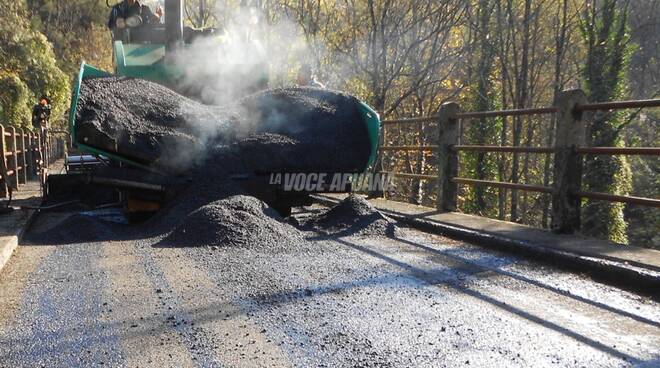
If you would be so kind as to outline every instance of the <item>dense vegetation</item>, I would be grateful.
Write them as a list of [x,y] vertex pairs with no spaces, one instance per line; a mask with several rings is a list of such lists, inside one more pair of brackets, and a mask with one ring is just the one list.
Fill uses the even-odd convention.
[[[193,26],[212,26],[223,30],[228,39],[235,35],[261,43],[269,66],[272,86],[291,83],[301,62],[314,65],[319,79],[331,88],[346,90],[363,98],[386,118],[433,115],[444,101],[456,100],[464,110],[505,109],[551,105],[557,93],[564,89],[583,88],[591,101],[658,97],[660,74],[660,0],[270,0],[186,0],[186,22]],[[22,0],[0,8],[0,119],[24,125],[35,97],[43,92],[51,95],[58,115],[65,111],[69,82],[82,60],[106,69],[111,69],[110,40],[105,25],[108,10],[104,0]],[[659,198],[658,158],[593,156],[585,158],[584,189]],[[660,247],[660,214],[657,209],[584,201],[585,232],[620,242]],[[549,224],[549,197],[541,194],[483,188],[461,187],[460,207],[463,211],[545,227]],[[552,182],[552,156],[543,154],[492,154],[462,154],[460,175],[474,178],[547,185]],[[553,145],[554,121],[549,115],[503,119],[482,119],[463,122],[462,135],[465,144],[543,146]],[[659,146],[659,108],[595,114],[588,129],[589,144],[608,146]],[[381,166],[389,171],[435,174],[435,157],[432,153],[402,152],[384,155]],[[389,145],[433,145],[438,127],[431,123],[390,128],[385,139]],[[418,203],[433,204],[435,182],[402,179],[392,197]],[[245,53],[229,54],[230,61],[247,62]],[[145,1],[155,6],[158,1]]]

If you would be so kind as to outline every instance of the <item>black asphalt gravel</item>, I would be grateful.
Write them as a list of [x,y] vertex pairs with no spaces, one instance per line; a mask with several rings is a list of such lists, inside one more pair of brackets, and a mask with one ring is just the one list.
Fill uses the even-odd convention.
[[166,237],[162,243],[174,246],[234,246],[251,247],[284,245],[292,247],[301,242],[303,237],[297,229],[285,222],[279,214],[265,203],[254,197],[242,195],[237,195],[205,205],[187,215],[183,222],[178,226]]
[[304,220],[302,226],[311,230],[328,235],[332,234],[336,236],[356,235],[371,236],[393,236],[396,231],[396,227],[395,222],[384,215],[376,209],[364,198],[356,195],[350,195],[335,206],[317,215]]
[[254,172],[361,172],[365,168],[371,149],[366,128],[359,112],[359,100],[341,92],[312,88],[296,87],[267,90],[246,97],[229,106],[220,107],[201,104],[153,82],[125,77],[86,78],[82,83],[77,109],[76,128],[78,141],[169,172],[182,172],[203,161],[219,146],[230,145],[237,157]]
[[[447,367],[466,366],[489,367],[656,367],[660,362],[660,308],[656,301],[543,265],[400,226],[392,237],[355,235],[343,236],[298,229],[305,241],[289,246],[283,238],[278,247],[250,246],[163,247],[164,234],[143,236],[134,231],[123,232],[122,240],[100,239],[74,241],[77,234],[85,235],[81,228],[72,226],[65,214],[49,213],[37,217],[30,233],[43,233],[65,222],[73,235],[66,244],[35,243],[22,245],[0,276],[0,366],[99,366],[218,367],[222,366],[305,367]],[[325,208],[307,207],[293,214],[302,223],[324,216]]]

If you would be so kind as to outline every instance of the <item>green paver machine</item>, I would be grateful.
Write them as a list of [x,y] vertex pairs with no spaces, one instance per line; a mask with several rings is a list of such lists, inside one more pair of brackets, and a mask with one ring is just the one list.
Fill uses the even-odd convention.
[[[180,63],[185,62],[186,51],[194,41],[202,37],[219,37],[218,42],[222,42],[219,32],[213,29],[198,30],[183,26],[183,0],[164,0],[164,23],[150,24],[143,24],[139,16],[126,18],[122,30],[113,29],[114,74],[122,76],[145,79],[159,83],[187,96],[204,102],[201,91],[204,86],[179,83],[184,76],[184,68]],[[81,170],[72,175],[50,176],[48,188],[51,192],[55,189],[82,183],[107,186],[120,190],[127,212],[152,212],[158,209],[163,196],[162,178],[149,167],[107,149],[95,147],[93,143],[80,141],[77,133],[76,116],[81,84],[84,79],[108,76],[112,74],[83,63],[73,86],[73,94],[69,116],[69,122],[73,148],[77,150],[77,154],[69,156],[68,163]],[[378,114],[362,102],[360,108],[364,124],[368,132],[370,151],[370,156],[364,171],[375,162],[378,147],[380,124]],[[239,76],[244,86],[244,94],[267,88],[267,66],[258,66],[257,70],[247,70],[245,75]],[[281,200],[273,200],[282,212],[288,212],[291,206],[299,203],[298,197]],[[222,75],[210,75],[199,82],[216,83]],[[94,169],[85,171],[85,167]]]

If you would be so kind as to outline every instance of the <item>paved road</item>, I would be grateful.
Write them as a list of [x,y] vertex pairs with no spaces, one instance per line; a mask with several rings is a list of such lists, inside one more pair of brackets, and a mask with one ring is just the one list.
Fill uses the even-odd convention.
[[[0,276],[0,367],[50,366],[204,367],[208,366],[393,367],[492,367],[539,366],[598,367],[629,366],[656,367],[660,365],[660,309],[657,302],[595,282],[584,277],[440,237],[403,228],[394,238],[370,237],[324,238],[308,232],[308,243],[284,249],[159,248],[158,238],[51,245],[22,245]],[[36,227],[48,225],[43,219]]]

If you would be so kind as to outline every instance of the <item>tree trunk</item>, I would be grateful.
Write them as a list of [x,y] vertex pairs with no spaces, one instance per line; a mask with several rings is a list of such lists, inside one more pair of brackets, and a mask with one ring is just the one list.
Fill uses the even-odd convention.
[[[585,15],[596,25],[585,34],[588,49],[587,62],[584,76],[590,102],[600,102],[620,98],[626,84],[624,71],[628,64],[626,56],[627,44],[627,15],[628,3],[619,4],[616,0],[603,0],[598,7],[593,5]],[[601,192],[625,195],[629,193],[631,184],[631,176],[629,164],[624,156],[585,155],[585,174],[583,184],[587,191]],[[592,236],[605,237],[615,242],[627,243],[627,224],[623,216],[624,204],[599,201],[587,201],[583,211],[583,232]],[[588,127],[587,141],[590,146],[618,146],[622,144],[620,130],[623,126],[620,114],[608,112],[598,111],[594,116]]]
[[[523,33],[522,56],[519,73],[516,80],[517,97],[516,108],[524,108],[527,101],[528,91],[529,52],[530,42],[530,28],[531,0],[525,0],[525,6],[523,18]],[[513,143],[514,146],[520,146],[522,131],[522,117],[514,116]],[[514,222],[518,222],[518,191],[514,189],[511,192],[511,217],[510,221]],[[514,184],[519,182],[519,153],[513,153],[511,176],[511,180]]]

